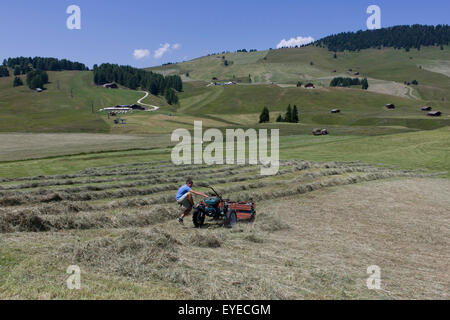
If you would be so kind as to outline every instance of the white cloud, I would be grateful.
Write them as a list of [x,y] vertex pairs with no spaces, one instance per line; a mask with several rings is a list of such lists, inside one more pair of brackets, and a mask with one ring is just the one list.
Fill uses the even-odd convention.
[[136,60],[140,60],[146,58],[150,56],[150,51],[147,49],[135,49],[133,55]]
[[163,44],[165,45],[161,45],[161,47],[155,51],[154,57],[155,59],[159,59],[162,58],[165,53],[170,49],[170,44],[168,43]]
[[284,39],[277,45],[277,49],[279,49],[285,47],[292,47],[304,45],[314,42],[314,38],[310,37],[303,37],[299,36],[296,38],[292,38],[288,40]]
[[177,43],[173,44],[165,43],[160,46],[160,48],[155,51],[154,56],[155,59],[159,59],[163,57],[164,55],[165,54],[172,50],[178,50],[181,48],[181,44]]

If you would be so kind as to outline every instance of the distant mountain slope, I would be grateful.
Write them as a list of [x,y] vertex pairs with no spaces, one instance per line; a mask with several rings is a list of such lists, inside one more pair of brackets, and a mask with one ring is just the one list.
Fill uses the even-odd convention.
[[326,37],[316,42],[316,45],[325,45],[330,51],[341,52],[346,50],[353,51],[372,48],[387,47],[410,50],[412,48],[420,49],[423,46],[438,46],[449,45],[450,41],[450,26],[446,25],[429,26],[423,25],[413,25],[411,26],[405,25],[403,26],[396,26],[374,30],[369,30],[363,31],[342,33]]
[[[404,92],[414,91],[415,95],[425,100],[431,100],[450,101],[450,82],[448,76],[445,72],[450,64],[450,46],[444,46],[442,51],[439,47],[424,47],[420,50],[413,49],[408,52],[391,48],[375,49],[369,49],[351,52],[347,51],[338,53],[336,57],[328,49],[314,46],[308,47],[272,50],[248,53],[230,53],[208,56],[181,63],[151,68],[149,70],[166,74],[177,74],[182,76],[185,81],[200,80],[210,83],[214,77],[220,82],[233,80],[244,84],[249,82],[249,76],[253,84],[288,84],[295,85],[298,81],[307,82],[312,82],[319,87],[327,87],[334,76],[353,76],[356,71],[360,77],[364,77],[391,82],[398,82],[392,86],[391,94],[395,95],[398,90],[398,85],[415,80],[419,81],[419,86],[410,86],[411,89],[405,88]],[[223,63],[228,60],[228,67]],[[389,90],[389,86],[384,89]]]

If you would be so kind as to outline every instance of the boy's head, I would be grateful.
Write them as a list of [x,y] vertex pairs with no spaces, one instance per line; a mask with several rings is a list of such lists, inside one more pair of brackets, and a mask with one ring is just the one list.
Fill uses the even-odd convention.
[[191,178],[188,178],[186,182],[186,185],[191,188],[193,187],[193,182]]

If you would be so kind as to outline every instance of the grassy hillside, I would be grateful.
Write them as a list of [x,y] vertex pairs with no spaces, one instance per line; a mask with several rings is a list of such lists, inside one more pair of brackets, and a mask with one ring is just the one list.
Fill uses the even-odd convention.
[[[163,107],[157,113],[137,113],[125,116],[129,125],[118,126],[105,116],[98,113],[91,114],[91,104],[94,103],[95,109],[121,104],[135,103],[144,93],[125,89],[109,90],[92,85],[92,72],[49,72],[50,80],[47,90],[39,94],[24,87],[12,88],[12,77],[0,78],[0,132],[42,132],[51,133],[64,132],[115,133],[139,134],[168,133],[181,124],[191,127],[194,118],[209,121],[211,126],[242,125],[257,125],[259,113],[265,105],[270,108],[274,120],[279,113],[284,113],[288,104],[295,104],[300,108],[301,124],[310,126],[390,127],[416,129],[436,129],[449,124],[450,98],[450,83],[448,76],[450,61],[450,49],[426,48],[411,51],[388,49],[338,53],[337,59],[326,49],[311,46],[303,48],[274,50],[249,53],[231,53],[223,55],[204,57],[183,63],[155,68],[151,70],[166,74],[175,73],[183,75],[189,72],[184,92],[180,94],[180,106],[169,107],[163,98],[151,96],[142,102]],[[351,76],[346,70],[350,68],[369,78],[370,87],[368,93],[359,89],[329,88],[330,79],[336,75]],[[240,79],[247,80],[250,73],[253,83],[227,87],[205,87],[213,76],[222,80]],[[444,117],[430,120],[419,108],[426,104],[444,112]],[[299,89],[293,85],[299,80],[314,82],[320,88],[313,90]],[[395,103],[398,108],[394,111],[386,111],[384,105],[388,103]],[[419,80],[419,86],[404,86],[403,81]],[[343,110],[341,115],[332,115],[328,112],[335,107]],[[223,65],[223,57],[231,63],[227,68]],[[302,133],[300,129],[292,133]]]
[[[282,88],[276,85],[250,85],[207,87],[191,87],[187,83],[185,92],[180,95],[180,112],[201,116],[212,115],[242,125],[256,125],[263,107],[267,106],[271,112],[271,118],[274,122],[278,114],[286,112],[288,104],[299,106],[301,124],[313,126],[352,126],[401,127],[419,129],[434,129],[450,125],[450,119],[448,115],[450,107],[447,103],[437,102],[429,104],[434,108],[441,110],[444,114],[443,118],[431,119],[419,108],[427,102],[419,100],[404,98],[364,91],[359,89],[339,88],[327,88],[312,90],[300,88]],[[385,105],[392,102],[398,107],[394,110],[386,110]],[[331,110],[336,108],[340,109],[342,114],[331,114]]]
[[[402,84],[406,81],[419,80],[419,86],[413,87],[424,100],[450,101],[449,65],[450,61],[450,47],[446,46],[443,51],[438,47],[423,48],[419,51],[414,49],[409,52],[388,48],[380,50],[374,49],[363,50],[359,52],[338,52],[337,59],[333,59],[333,53],[324,48],[310,46],[310,47],[274,50],[251,53],[231,53],[204,57],[187,62],[149,69],[154,71],[169,74],[179,74],[183,75],[188,72],[191,80],[211,81],[213,77],[223,80],[246,78],[250,75],[254,83],[296,84],[298,80],[312,81],[317,85],[328,86],[331,78],[340,75],[350,76],[349,69],[360,72],[360,76],[381,80],[397,82]],[[224,64],[222,56],[231,63],[227,68]]]
[[[94,103],[95,109],[121,104],[128,104],[135,103],[144,94],[129,90],[109,90],[94,86],[92,82],[92,71],[66,71],[62,72],[48,72],[50,84],[46,85],[47,90],[41,93],[32,92],[27,86],[12,88],[13,77],[0,78],[0,108],[1,112],[0,127],[0,132],[82,132],[101,133],[110,131],[110,124],[104,121],[100,115],[91,111],[91,104]],[[24,83],[26,76],[22,76]]]

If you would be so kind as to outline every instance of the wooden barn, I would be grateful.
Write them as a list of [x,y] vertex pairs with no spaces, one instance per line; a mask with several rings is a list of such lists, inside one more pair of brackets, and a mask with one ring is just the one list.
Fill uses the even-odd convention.
[[439,117],[443,114],[439,111],[435,111],[437,112],[430,112],[429,111],[428,116],[435,117]]
[[116,83],[106,83],[108,84],[104,84],[103,87],[103,88],[114,89],[118,89],[118,87]]
[[330,112],[334,114],[341,113],[341,110],[337,109],[334,109]]
[[394,104],[387,104],[386,107],[387,109],[391,109],[391,110],[396,108]]
[[316,136],[328,135],[329,133],[327,129],[314,129],[313,131],[313,135]]
[[424,106],[420,109],[423,111],[432,111],[432,108],[428,106]]
[[307,83],[307,85],[306,83],[304,87],[309,89],[310,88],[314,89],[315,87],[313,83]]

